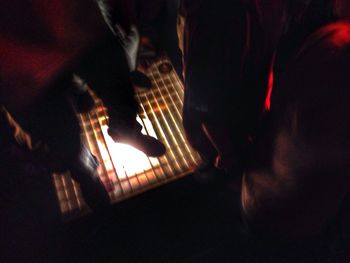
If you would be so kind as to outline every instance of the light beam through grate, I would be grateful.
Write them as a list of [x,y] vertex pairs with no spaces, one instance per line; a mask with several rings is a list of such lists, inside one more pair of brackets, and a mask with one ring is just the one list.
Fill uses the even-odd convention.
[[[86,144],[99,161],[98,174],[109,192],[112,204],[121,201],[153,188],[180,178],[190,173],[200,162],[199,156],[190,147],[186,141],[182,124],[182,112],[184,91],[182,84],[174,70],[167,73],[161,73],[158,67],[164,63],[170,63],[166,57],[161,57],[150,66],[146,73],[152,81],[153,86],[151,90],[139,91],[135,94],[140,104],[138,120],[143,126],[142,132],[157,138],[165,144],[167,151],[165,155],[159,158],[150,158],[141,152],[130,146],[114,142],[107,133],[107,113],[101,101],[94,95],[96,104],[94,110],[87,114],[78,114],[82,130],[82,136]],[[89,211],[83,199],[78,185],[70,178],[69,174],[54,174],[53,176],[62,215],[66,219],[74,218]]]

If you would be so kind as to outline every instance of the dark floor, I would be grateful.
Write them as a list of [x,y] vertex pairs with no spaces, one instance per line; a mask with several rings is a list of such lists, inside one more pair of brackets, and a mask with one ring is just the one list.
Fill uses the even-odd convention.
[[[0,262],[138,262],[142,263],[151,262],[260,262],[342,262],[338,259],[344,254],[344,240],[337,239],[338,245],[335,249],[342,250],[334,252],[332,257],[328,257],[329,246],[323,247],[321,241],[319,246],[298,248],[290,247],[286,250],[271,244],[252,241],[242,227],[239,214],[238,194],[230,180],[220,178],[208,184],[200,184],[190,175],[182,179],[113,206],[110,210],[87,216],[68,223],[62,224],[59,219],[56,197],[50,178],[29,166],[20,168],[6,164],[5,169],[12,169],[10,174],[1,173],[2,180],[0,193],[1,217],[1,245]],[[288,258],[287,253],[293,256]]]
[[238,214],[228,213],[228,209],[224,211],[225,193],[217,191],[204,189],[200,187],[194,187],[190,177],[115,206],[112,212],[103,218],[99,217],[92,219],[89,223],[74,222],[69,228],[77,229],[74,225],[80,225],[80,232],[86,241],[94,238],[94,242],[87,241],[80,244],[84,255],[85,245],[94,247],[97,242],[99,247],[92,256],[97,256],[96,260],[104,258],[108,262],[196,262],[196,258],[210,257],[214,250],[223,245],[228,240],[228,233],[235,233],[235,221],[239,220]]
[[236,224],[239,220],[239,209],[227,209],[228,206],[235,207],[233,195],[228,198],[227,193],[218,184],[211,187],[196,184],[191,176],[115,205],[108,211],[92,214],[64,224],[60,223],[55,193],[49,176],[26,165],[22,170],[17,167],[6,167],[11,173],[1,174],[2,181],[1,206],[1,234],[1,245],[0,262],[156,262],[194,262],[197,257],[209,256],[215,250],[226,242],[229,232],[234,233]]

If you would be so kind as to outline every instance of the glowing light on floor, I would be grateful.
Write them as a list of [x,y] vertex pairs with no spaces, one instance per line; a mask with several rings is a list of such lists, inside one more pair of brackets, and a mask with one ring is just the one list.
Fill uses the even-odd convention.
[[[119,178],[122,180],[127,178],[127,175],[135,175],[146,172],[156,166],[160,166],[157,158],[153,158],[147,157],[144,153],[129,145],[121,143],[117,143],[109,136],[107,132],[108,127],[109,126],[105,125],[100,128],[102,128],[102,132],[105,138],[106,144],[110,152],[111,157],[116,169]],[[141,123],[144,123],[146,128],[141,129],[143,134],[148,134],[153,137],[157,138],[156,134],[153,129],[153,127],[149,120],[145,119],[141,120],[138,116],[137,120]]]
[[[174,70],[167,72],[159,72],[160,66],[170,61],[163,56],[151,64],[146,73],[152,81],[153,87],[149,90],[140,90],[135,94],[140,106],[138,121],[143,127],[142,132],[158,139],[163,142],[167,149],[166,154],[158,158],[150,158],[140,151],[128,145],[114,142],[107,133],[107,125],[108,115],[102,102],[94,94],[95,108],[89,114],[78,114],[82,131],[82,139],[97,159],[100,165],[97,169],[98,174],[109,193],[112,204],[116,203],[151,189],[180,178],[190,173],[201,162],[198,154],[191,149],[186,141],[182,124],[182,112],[184,92],[182,84]],[[63,218],[67,220],[86,214],[89,210],[81,194],[78,184],[73,181],[68,174],[54,174],[54,183]]]

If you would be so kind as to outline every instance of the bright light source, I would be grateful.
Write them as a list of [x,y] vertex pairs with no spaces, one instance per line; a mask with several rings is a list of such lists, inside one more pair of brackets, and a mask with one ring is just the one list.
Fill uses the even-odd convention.
[[[103,125],[102,129],[111,158],[120,180],[126,179],[131,176],[137,175],[153,168],[154,168],[154,165],[159,165],[158,158],[151,158],[147,157],[144,153],[129,145],[115,142],[113,140],[107,133],[108,125]],[[150,121],[146,119],[141,120],[138,116],[137,120],[145,125],[149,135],[156,138],[156,134]],[[145,135],[146,133],[144,126],[142,131]]]

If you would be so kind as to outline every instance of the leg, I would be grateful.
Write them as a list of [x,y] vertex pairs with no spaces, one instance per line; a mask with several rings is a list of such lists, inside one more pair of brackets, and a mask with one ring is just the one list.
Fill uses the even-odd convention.
[[105,189],[96,172],[97,163],[92,155],[82,144],[80,136],[80,129],[78,121],[74,111],[67,98],[64,90],[70,85],[72,77],[68,76],[55,85],[47,95],[24,111],[15,113],[16,118],[26,131],[28,131],[36,141],[40,140],[43,144],[47,145],[49,152],[49,159],[46,155],[44,162],[52,172],[63,172],[67,170],[71,171],[72,178],[80,184],[83,195],[88,205],[94,210],[109,205],[109,196]]
[[243,162],[245,153],[244,155],[243,147],[237,143],[235,143],[234,139],[237,141],[243,141],[240,136],[236,135],[226,126],[220,123],[206,122],[203,125],[203,129],[207,137],[218,152],[218,157],[215,164],[215,166],[224,170],[231,175],[235,175],[240,176],[242,172]]
[[165,0],[152,0],[147,2],[140,0],[142,1],[136,1],[136,5],[138,13],[139,18],[140,30],[142,37],[141,44],[152,49],[153,48],[159,49],[159,47],[162,41],[160,26],[162,23],[163,14],[161,13],[165,11]]
[[[201,114],[193,111],[184,110],[183,115],[183,124],[187,139],[191,146],[198,152],[202,159],[203,163],[207,164],[214,165],[216,159],[218,154],[217,150],[213,146],[204,131],[201,120]],[[186,108],[186,103],[184,107]]]
[[88,50],[81,58],[75,70],[79,76],[81,76],[103,101],[111,113],[116,112],[127,117],[131,125],[137,121],[135,119],[138,108],[137,102],[134,97],[134,93],[132,85],[129,78],[129,68],[124,51],[117,39],[112,34],[108,34]]
[[109,133],[115,141],[121,142],[129,144],[142,151],[147,155],[152,156],[160,156],[164,154],[166,150],[164,145],[153,137],[147,136],[141,133],[141,126],[136,120],[137,111],[139,106],[134,96],[134,90],[130,80],[129,69],[123,49],[112,34],[99,42],[86,53],[82,58],[79,65],[77,66],[76,71],[96,92],[108,108],[109,116]]
[[[238,147],[246,142],[238,142],[244,137],[239,135],[244,133],[246,124],[240,120],[244,118],[248,119],[247,123],[254,121],[243,113],[248,100],[243,95],[243,91],[246,87],[242,79],[244,64],[246,58],[247,48],[246,41],[249,28],[247,23],[248,11],[242,4],[225,1],[214,4],[210,1],[192,1],[186,13],[184,35],[185,98],[187,104],[193,109],[201,112],[201,122],[204,134],[220,156],[222,166],[231,173],[238,173],[238,159],[241,153]],[[214,18],[210,24],[205,21],[208,16]],[[227,34],[227,28],[231,29],[234,34]],[[234,130],[232,123],[236,123]],[[211,43],[210,46],[204,43]],[[234,15],[231,14],[234,9]]]

